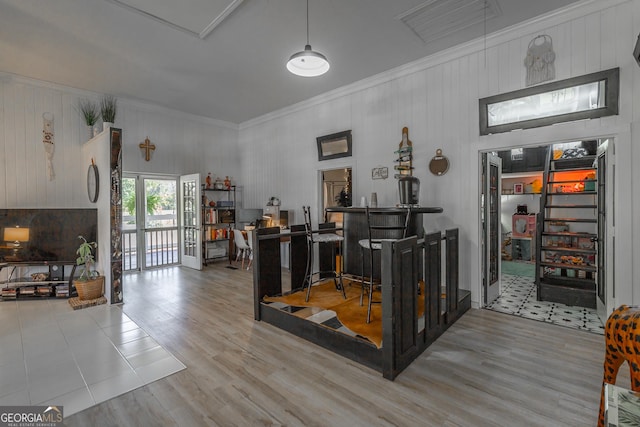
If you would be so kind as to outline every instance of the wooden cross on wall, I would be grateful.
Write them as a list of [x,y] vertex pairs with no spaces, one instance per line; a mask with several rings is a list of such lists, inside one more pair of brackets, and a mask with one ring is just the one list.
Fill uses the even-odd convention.
[[151,152],[155,150],[156,146],[149,141],[151,140],[147,137],[144,141],[144,143],[140,143],[139,145],[140,149],[145,151],[145,159],[146,161],[150,161],[151,156]]

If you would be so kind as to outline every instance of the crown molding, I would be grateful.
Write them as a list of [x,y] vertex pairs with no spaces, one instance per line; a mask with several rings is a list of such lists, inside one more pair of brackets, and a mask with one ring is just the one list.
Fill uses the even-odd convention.
[[[140,110],[145,112],[156,113],[164,113],[179,118],[196,121],[238,131],[239,127],[238,124],[208,117],[191,114],[152,103],[131,98],[117,96],[118,101],[123,106]],[[98,100],[102,97],[102,93],[95,92],[59,84],[1,71],[0,72],[0,84],[20,84],[48,89],[79,97],[83,97]]]

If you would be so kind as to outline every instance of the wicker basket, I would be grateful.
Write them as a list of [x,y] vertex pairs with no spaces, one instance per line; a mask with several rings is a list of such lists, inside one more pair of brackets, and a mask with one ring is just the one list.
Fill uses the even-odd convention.
[[104,276],[97,277],[99,278],[86,281],[73,281],[77,291],[79,300],[90,300],[98,298],[102,296],[104,291]]

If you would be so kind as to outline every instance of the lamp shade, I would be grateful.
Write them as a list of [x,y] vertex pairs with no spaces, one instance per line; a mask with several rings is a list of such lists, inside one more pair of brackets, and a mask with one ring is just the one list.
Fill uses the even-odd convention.
[[318,52],[313,51],[310,45],[308,43],[303,51],[293,54],[287,63],[287,69],[292,73],[299,76],[308,77],[312,77],[319,76],[327,72],[330,68],[330,64],[324,55]]
[[12,227],[10,228],[8,227],[4,229],[4,241],[19,242],[24,242],[29,241],[29,228]]

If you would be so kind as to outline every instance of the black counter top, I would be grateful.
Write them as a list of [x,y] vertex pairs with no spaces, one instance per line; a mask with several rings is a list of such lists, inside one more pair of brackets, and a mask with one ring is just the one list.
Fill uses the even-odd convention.
[[[329,207],[325,209],[327,212],[346,213],[365,213],[365,207]],[[440,207],[421,207],[412,207],[412,213],[442,213],[444,208]],[[369,207],[370,211],[379,212],[404,212],[406,208],[397,207],[386,207],[370,208]]]

